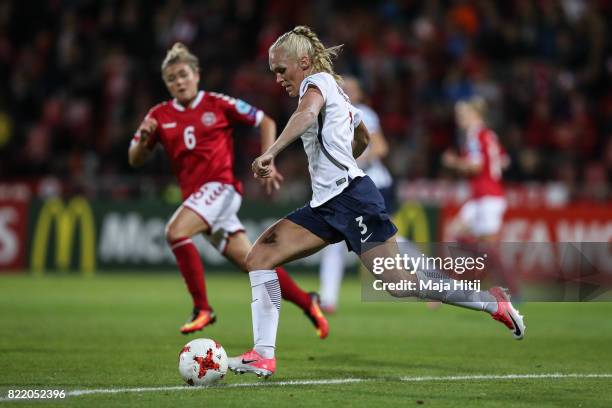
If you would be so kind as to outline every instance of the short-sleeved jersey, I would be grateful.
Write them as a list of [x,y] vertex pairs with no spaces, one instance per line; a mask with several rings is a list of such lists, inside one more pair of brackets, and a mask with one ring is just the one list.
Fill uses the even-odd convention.
[[[148,137],[147,148],[153,149],[157,143],[161,144],[169,157],[173,171],[178,181],[184,199],[208,182],[215,181],[234,185],[238,191],[242,192],[241,185],[234,175],[233,129],[236,124],[258,126],[264,115],[262,111],[241,100],[217,93],[200,91],[189,107],[182,106],[175,100],[166,101],[152,108],[147,115],[159,122],[155,133]],[[141,135],[136,134],[131,143],[136,143]]]
[[[365,166],[361,166],[366,174],[370,177],[378,189],[382,189],[390,187],[393,182],[392,176],[381,160],[377,158],[368,162]],[[376,112],[366,105],[364,104],[357,104],[356,108],[362,112],[362,120],[366,127],[370,133],[381,132],[380,120]],[[365,155],[370,148],[369,145],[363,153]]]
[[501,180],[502,178],[502,163],[506,154],[499,143],[497,135],[492,130],[481,127],[469,129],[466,134],[465,144],[463,148],[463,155],[467,158],[469,162],[476,164],[482,164],[481,170],[476,174],[470,177],[470,185],[472,192],[472,197],[477,198],[485,196],[504,196],[504,192]]
[[301,137],[308,159],[313,195],[310,203],[311,207],[317,207],[339,194],[347,187],[352,179],[366,175],[363,171],[358,167],[352,154],[352,144],[354,137],[354,130],[361,120],[361,112],[351,104],[347,96],[337,84],[333,76],[327,73],[316,73],[305,78],[300,85],[300,101],[309,86],[315,86],[321,93],[325,102],[316,121]]

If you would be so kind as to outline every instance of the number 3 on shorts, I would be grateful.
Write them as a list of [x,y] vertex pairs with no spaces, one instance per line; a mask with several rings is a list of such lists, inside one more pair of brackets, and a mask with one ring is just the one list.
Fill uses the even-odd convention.
[[361,235],[365,235],[366,234],[368,230],[367,226],[363,223],[363,216],[360,216],[355,218],[355,219],[358,223],[358,227],[360,228],[360,233]]
[[367,225],[363,223],[363,216],[359,216],[354,219],[358,222],[358,226],[360,229],[360,234],[366,238],[361,238],[361,242],[364,243],[369,239],[372,234],[371,232],[368,236],[364,236],[368,231]]

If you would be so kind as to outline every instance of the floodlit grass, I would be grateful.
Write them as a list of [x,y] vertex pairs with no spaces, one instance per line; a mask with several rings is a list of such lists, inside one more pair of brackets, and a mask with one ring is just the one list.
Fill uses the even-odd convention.
[[[345,281],[339,313],[330,317],[331,331],[328,340],[319,341],[310,323],[295,306],[283,302],[277,348],[277,372],[266,387],[225,387],[71,396],[63,400],[45,401],[46,405],[102,406],[266,406],[501,406],[612,406],[612,378],[555,378],[401,381],[399,377],[569,373],[612,373],[612,303],[534,303],[519,305],[526,318],[527,334],[523,341],[513,341],[510,332],[485,314],[446,306],[431,311],[422,303],[361,303],[359,282],[355,278]],[[148,387],[171,387],[183,385],[177,369],[177,353],[189,339],[209,336],[222,344],[230,355],[240,354],[251,346],[250,287],[246,276],[235,273],[208,275],[209,298],[218,315],[218,323],[194,336],[182,336],[177,330],[190,313],[190,300],[178,273],[145,275],[112,273],[93,278],[0,276],[0,398],[6,397],[9,389],[56,389],[73,390]],[[348,379],[366,379],[359,383],[274,386],[275,381]],[[228,374],[223,384],[263,382],[253,377]],[[311,291],[319,286],[315,276],[296,276],[300,284]]]

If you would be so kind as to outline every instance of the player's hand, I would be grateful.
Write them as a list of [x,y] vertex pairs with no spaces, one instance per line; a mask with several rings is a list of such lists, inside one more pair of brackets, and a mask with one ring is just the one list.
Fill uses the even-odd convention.
[[145,118],[142,122],[138,128],[137,132],[139,133],[140,137],[140,143],[145,143],[149,135],[153,134],[157,128],[158,122],[153,118]]
[[272,170],[268,178],[259,178],[260,182],[265,188],[267,195],[272,195],[273,191],[279,190],[281,182],[285,179],[280,172],[276,169],[273,163],[270,166]]
[[454,151],[450,150],[447,150],[443,153],[442,158],[442,164],[446,167],[450,168],[454,168],[458,160],[458,156],[457,155]]
[[272,174],[273,168],[273,162],[274,156],[270,154],[263,154],[255,159],[252,164],[252,169],[255,178],[270,178]]

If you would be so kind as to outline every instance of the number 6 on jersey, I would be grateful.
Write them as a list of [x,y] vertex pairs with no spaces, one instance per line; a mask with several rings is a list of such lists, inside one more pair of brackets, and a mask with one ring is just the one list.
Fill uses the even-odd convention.
[[184,134],[183,134],[185,146],[188,148],[186,149],[192,150],[195,148],[196,144],[195,130],[194,126],[187,126],[184,130]]

